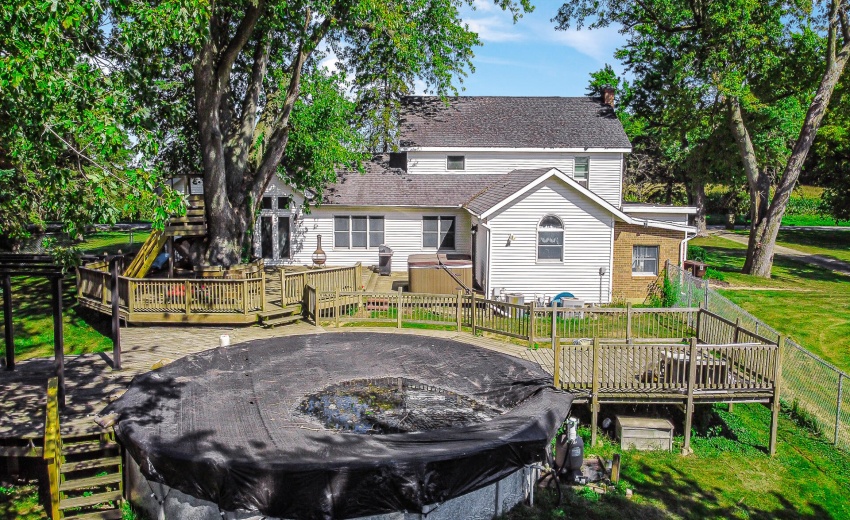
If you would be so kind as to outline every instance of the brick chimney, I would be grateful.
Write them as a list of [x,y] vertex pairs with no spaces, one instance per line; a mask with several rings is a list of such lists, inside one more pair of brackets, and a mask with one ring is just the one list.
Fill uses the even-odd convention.
[[605,85],[602,89],[602,100],[603,104],[614,108],[615,104],[615,90],[613,87]]

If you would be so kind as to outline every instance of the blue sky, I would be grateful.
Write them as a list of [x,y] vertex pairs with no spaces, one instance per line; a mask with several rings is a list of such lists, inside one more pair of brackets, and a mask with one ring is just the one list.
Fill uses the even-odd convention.
[[552,20],[562,2],[543,0],[533,1],[535,8],[533,13],[525,15],[514,25],[509,14],[502,11],[490,0],[476,0],[476,9],[463,9],[463,20],[478,34],[484,45],[476,48],[473,61],[476,71],[464,79],[462,95],[482,95],[577,96],[584,95],[590,72],[596,71],[609,62],[619,74],[623,67],[613,58],[614,50],[626,40],[614,29],[556,31]]

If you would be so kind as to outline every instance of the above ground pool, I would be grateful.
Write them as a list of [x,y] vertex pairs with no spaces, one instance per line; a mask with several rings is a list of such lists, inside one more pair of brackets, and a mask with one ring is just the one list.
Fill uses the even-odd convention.
[[116,435],[148,481],[159,483],[225,511],[254,513],[277,518],[352,518],[396,512],[422,512],[503,480],[529,464],[542,461],[547,445],[569,412],[572,397],[551,387],[551,376],[532,363],[456,341],[413,335],[347,332],[274,338],[214,349],[174,361],[165,367],[136,377],[126,393],[103,412],[117,414]]

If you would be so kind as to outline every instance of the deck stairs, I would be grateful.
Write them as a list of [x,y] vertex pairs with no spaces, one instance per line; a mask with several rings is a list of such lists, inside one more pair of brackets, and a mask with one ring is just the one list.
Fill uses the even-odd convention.
[[123,276],[133,278],[142,278],[146,275],[157,256],[170,237],[179,236],[205,236],[207,230],[203,195],[188,195],[186,215],[180,216],[172,216],[166,223],[163,230],[153,230],[142,246],[139,252],[124,272]]
[[265,328],[272,328],[278,326],[296,322],[302,320],[302,307],[301,303],[289,305],[282,307],[278,305],[267,303],[266,311],[259,313],[258,318],[259,324]]
[[122,518],[120,504],[123,498],[123,479],[121,449],[115,441],[112,432],[83,432],[62,434],[59,494],[59,518],[78,520],[109,520]]

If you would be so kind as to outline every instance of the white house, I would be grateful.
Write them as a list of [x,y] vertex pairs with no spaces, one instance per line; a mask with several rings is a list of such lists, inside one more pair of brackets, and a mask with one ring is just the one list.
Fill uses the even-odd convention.
[[436,97],[411,97],[406,99],[400,129],[400,152],[377,157],[366,165],[366,173],[341,172],[338,183],[327,188],[320,205],[305,213],[288,188],[275,178],[264,199],[255,237],[255,253],[273,264],[309,264],[320,234],[328,265],[377,264],[379,245],[386,244],[394,250],[393,270],[406,270],[408,255],[440,251],[472,255],[475,286],[487,294],[504,291],[522,293],[529,297],[551,296],[566,291],[586,300],[608,302],[613,298],[643,298],[666,260],[679,264],[683,259],[686,240],[696,232],[687,222],[695,208],[622,204],[623,157],[632,147],[611,105],[591,97],[456,97],[446,104]]

